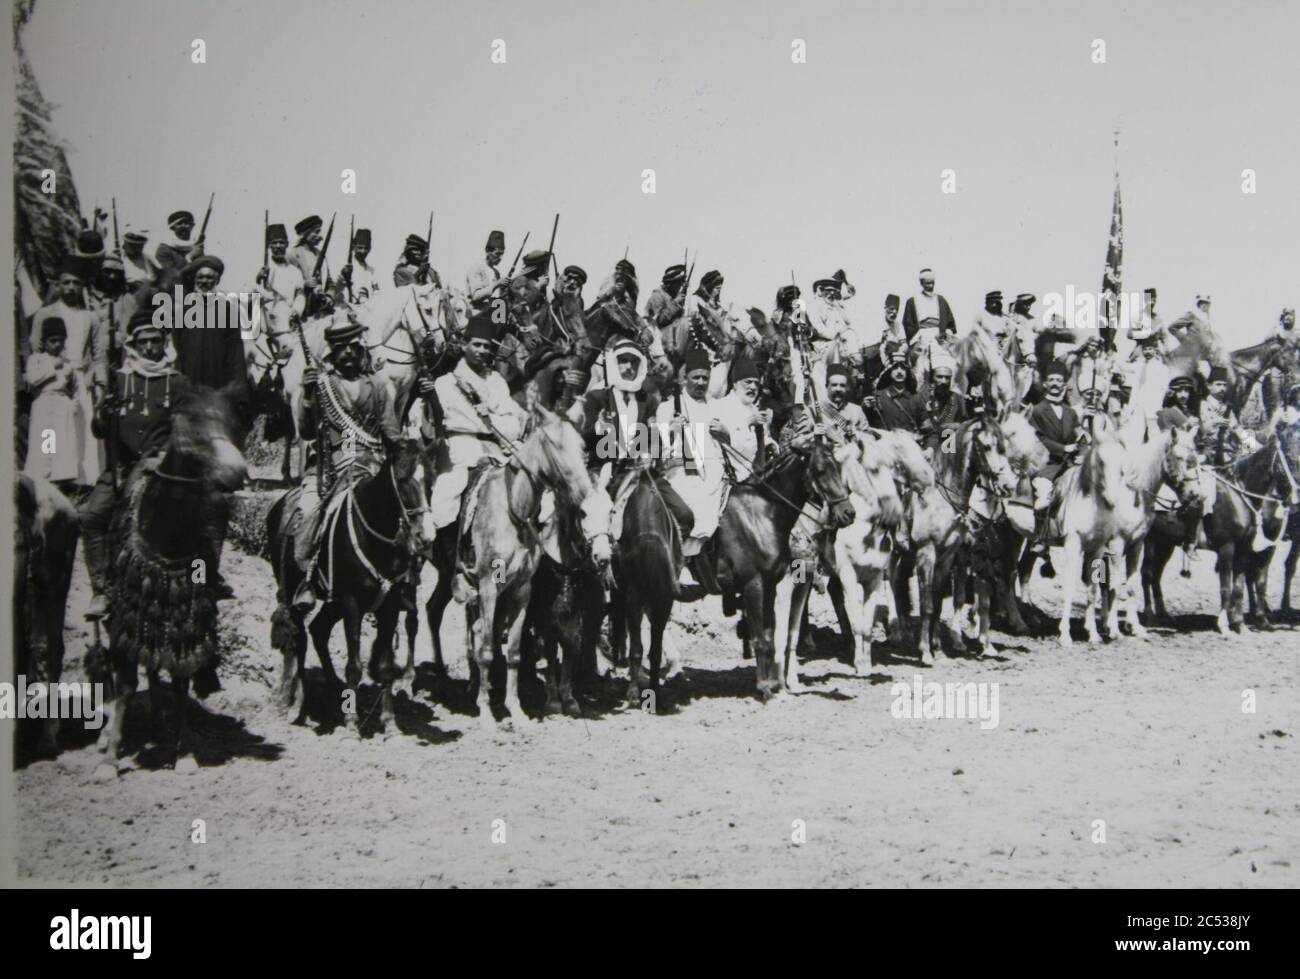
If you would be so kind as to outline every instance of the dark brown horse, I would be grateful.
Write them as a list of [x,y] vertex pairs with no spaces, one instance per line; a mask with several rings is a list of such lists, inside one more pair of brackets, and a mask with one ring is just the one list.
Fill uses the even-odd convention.
[[[15,543],[13,642],[16,676],[26,676],[28,683],[44,683],[52,696],[61,677],[64,657],[64,627],[68,592],[75,563],[80,530],[77,511],[52,483],[20,474],[15,485],[17,520]],[[35,750],[41,756],[57,754],[58,717],[50,716],[40,726],[40,738]]]
[[[1228,355],[1232,376],[1228,401],[1239,416],[1246,405],[1254,386],[1274,369],[1281,369],[1287,377],[1293,376],[1300,367],[1300,344],[1274,335],[1258,344],[1233,351]],[[1211,359],[1215,352],[1202,333],[1189,331],[1184,334],[1177,347],[1166,358],[1171,377],[1194,376],[1200,361]]]
[[[629,707],[657,712],[660,706],[663,635],[678,593],[678,580],[683,564],[681,533],[666,503],[656,475],[649,468],[638,468],[631,476],[635,483],[626,502],[621,527],[616,528],[614,571],[617,586],[611,601],[611,637],[626,635],[629,649],[627,698]],[[643,616],[650,622],[650,700],[643,702],[643,694],[639,687],[643,645],[641,623]]]
[[[825,515],[814,522],[833,528],[845,527],[854,520],[854,511],[835,451],[823,437],[809,438],[787,448],[744,480],[734,485],[720,518],[718,531],[702,553],[712,564],[725,605],[740,598],[747,641],[755,653],[757,695],[764,700],[786,688],[785,668],[775,663],[776,584],[787,574],[792,560],[790,534],[806,505],[813,502],[825,505]],[[845,454],[854,450],[848,446],[841,449]]]
[[1215,624],[1220,634],[1229,635],[1234,625],[1247,632],[1242,617],[1242,602],[1246,581],[1265,542],[1262,537],[1271,525],[1280,534],[1279,521],[1284,519],[1285,508],[1295,504],[1296,488],[1288,463],[1274,436],[1267,443],[1215,476],[1216,490],[1212,509],[1200,519],[1200,532],[1193,526],[1197,509],[1191,516],[1181,513],[1157,514],[1147,534],[1142,569],[1145,612],[1149,620],[1168,621],[1168,615],[1164,605],[1161,578],[1170,556],[1180,543],[1196,533],[1199,546],[1217,554],[1216,570],[1220,580],[1220,610]]
[[297,702],[297,722],[306,718],[303,674],[308,632],[332,687],[340,685],[329,655],[329,639],[335,625],[342,619],[348,655],[344,675],[351,703],[344,708],[345,729],[357,735],[357,689],[361,680],[360,648],[362,619],[368,614],[375,615],[376,633],[369,664],[370,678],[382,688],[380,727],[386,737],[395,731],[392,688],[398,674],[394,656],[394,639],[399,611],[409,606],[411,592],[404,585],[421,557],[428,554],[433,536],[427,501],[425,466],[418,442],[407,440],[388,448],[387,457],[371,475],[338,476],[347,481],[320,503],[323,512],[314,586],[323,603],[308,629],[301,612],[290,603],[304,576],[294,557],[295,524],[285,520],[287,508],[296,507],[298,490],[291,490],[276,501],[266,517],[270,559],[277,583],[277,608],[271,619],[271,644],[282,654],[282,668],[276,704],[287,714]]
[[169,438],[161,458],[146,459],[136,466],[118,503],[109,532],[114,559],[109,634],[109,658],[114,690],[110,717],[100,736],[99,749],[105,756],[96,776],[107,779],[117,774],[117,757],[129,702],[137,686],[140,665],[148,674],[154,724],[160,724],[161,675],[170,675],[176,709],[175,768],[190,772],[197,766],[190,752],[186,719],[189,682],[196,673],[214,666],[217,655],[215,579],[215,555],[198,514],[209,511],[215,494],[239,489],[247,475],[236,414],[225,393],[198,387],[184,394],[173,408]]

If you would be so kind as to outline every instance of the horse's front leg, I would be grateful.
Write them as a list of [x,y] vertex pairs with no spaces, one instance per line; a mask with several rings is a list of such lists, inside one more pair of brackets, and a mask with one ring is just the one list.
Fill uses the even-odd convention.
[[517,718],[524,723],[532,720],[524,711],[519,699],[518,680],[521,644],[529,599],[529,588],[526,582],[510,599],[511,608],[507,617],[507,632],[505,642],[505,649],[507,673],[506,689],[503,704],[508,718]]
[[1216,621],[1216,628],[1220,635],[1231,636],[1230,621],[1230,612],[1233,600],[1235,547],[1231,542],[1220,547],[1217,552],[1216,570],[1219,576],[1220,608]]
[[1291,595],[1291,589],[1297,565],[1297,559],[1300,559],[1300,536],[1291,538],[1289,534],[1290,544],[1284,563],[1283,585],[1280,601],[1280,612],[1287,613],[1292,612]]
[[1147,631],[1140,620],[1138,606],[1137,593],[1140,586],[1140,564],[1143,551],[1143,541],[1131,542],[1125,552],[1125,569],[1123,587],[1123,598],[1125,610],[1131,633],[1136,638],[1143,639],[1147,638]]
[[94,776],[98,781],[110,781],[116,778],[119,772],[118,756],[124,731],[126,716],[132,696],[138,686],[138,667],[134,658],[112,651],[110,646],[110,659],[121,656],[121,662],[115,662],[112,667],[114,694],[111,708],[98,740],[97,750],[105,756],[97,765]]
[[1073,605],[1075,581],[1080,577],[1082,566],[1082,546],[1078,533],[1066,533],[1064,544],[1065,559],[1063,565],[1064,573],[1061,577],[1062,583],[1062,605],[1058,630],[1058,638],[1060,645],[1067,648],[1073,645],[1071,634],[1071,618]]
[[976,597],[979,629],[978,636],[978,648],[980,656],[987,656],[994,651],[989,637],[991,616],[991,596],[992,582],[982,577],[976,580]]
[[181,774],[191,774],[197,771],[198,765],[194,756],[189,723],[189,699],[188,695],[189,679],[171,677],[176,717],[176,730],[174,771]]
[[381,699],[380,734],[382,739],[386,740],[397,731],[394,706],[394,686],[398,675],[396,666],[397,620],[400,611],[391,600],[391,595],[390,600],[380,612],[369,665],[370,678],[379,686]]
[[797,651],[798,641],[802,628],[802,608],[798,594],[801,585],[795,581],[793,575],[788,575],[775,584],[773,599],[774,628],[773,637],[773,654],[777,689],[799,689]]
[[344,600],[343,621],[347,656],[344,673],[345,693],[345,701],[343,706],[345,734],[354,737],[360,737],[359,720],[359,690],[362,677],[361,654],[361,635],[362,615],[355,601],[350,597]]

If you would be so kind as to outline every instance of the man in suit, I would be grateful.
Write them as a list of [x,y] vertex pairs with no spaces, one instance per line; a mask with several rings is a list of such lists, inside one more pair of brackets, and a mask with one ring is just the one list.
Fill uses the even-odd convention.
[[1081,446],[1091,439],[1077,411],[1066,402],[1065,397],[1070,370],[1063,362],[1055,360],[1047,367],[1044,382],[1045,397],[1029,411],[1028,419],[1049,454],[1049,462],[1033,478],[1036,535],[1030,549],[1044,559],[1044,576],[1048,576],[1046,529],[1049,510],[1052,502],[1054,482],[1073,461]]

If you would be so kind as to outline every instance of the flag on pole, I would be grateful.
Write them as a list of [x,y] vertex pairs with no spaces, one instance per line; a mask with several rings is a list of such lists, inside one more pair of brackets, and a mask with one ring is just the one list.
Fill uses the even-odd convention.
[[1119,324],[1119,306],[1122,289],[1123,234],[1121,194],[1118,166],[1118,146],[1119,132],[1116,128],[1114,135],[1115,157],[1115,180],[1112,213],[1103,277],[1099,321],[1103,343],[1108,348],[1114,348],[1114,340]]

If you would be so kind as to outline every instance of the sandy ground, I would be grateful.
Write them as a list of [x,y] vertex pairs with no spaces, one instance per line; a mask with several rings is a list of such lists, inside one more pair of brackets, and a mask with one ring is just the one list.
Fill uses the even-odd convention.
[[[667,688],[668,709],[657,716],[626,709],[616,680],[589,702],[586,719],[554,717],[496,734],[479,732],[466,683],[460,612],[454,607],[446,627],[454,681],[434,691],[427,633],[419,637],[417,698],[400,702],[396,738],[347,738],[328,706],[318,667],[309,673],[315,715],[307,727],[288,726],[268,704],[276,663],[267,644],[274,585],[265,561],[233,550],[226,566],[240,599],[222,606],[223,689],[194,711],[203,746],[196,774],[177,774],[145,743],[147,696],[137,698],[127,745],[133,766],[109,785],[91,780],[98,757],[85,732],[73,730],[59,759],[32,763],[18,772],[20,874],[42,880],[116,885],[247,886],[867,885],[884,886],[1295,886],[1300,883],[1300,770],[1297,766],[1297,633],[1282,625],[1229,641],[1209,632],[1216,594],[1210,555],[1202,555],[1189,582],[1169,568],[1166,592],[1179,629],[1093,647],[998,636],[992,659],[944,658],[928,669],[903,650],[879,654],[873,675],[859,679],[838,660],[829,600],[814,595],[815,651],[802,670],[809,692],[762,705],[750,697],[754,674],[716,600],[678,608],[671,630],[688,666]],[[891,715],[891,686],[926,680],[998,683],[999,724],[985,731],[975,719],[898,719]],[[79,677],[88,587],[79,568],[69,615],[69,677]],[[1054,583],[1034,580],[1034,601],[1053,613],[1059,606]],[[1255,693],[1256,712],[1241,710],[1246,689]],[[202,820],[207,842],[192,842],[195,820]],[[374,687],[364,688],[361,711],[374,706]],[[335,633],[334,660],[341,671],[342,636]]]

